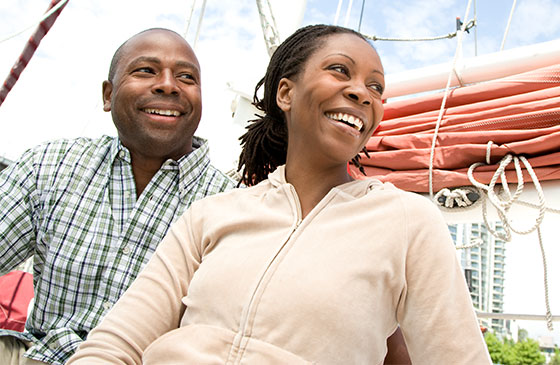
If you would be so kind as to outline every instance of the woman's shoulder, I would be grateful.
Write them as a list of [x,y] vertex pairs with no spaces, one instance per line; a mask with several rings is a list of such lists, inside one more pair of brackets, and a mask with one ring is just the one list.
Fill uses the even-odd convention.
[[374,178],[363,179],[369,183],[368,189],[369,191],[368,196],[375,199],[381,196],[385,196],[387,200],[387,203],[394,204],[395,208],[405,210],[409,213],[416,214],[424,213],[429,215],[440,214],[438,207],[430,199],[427,195],[419,193],[407,191],[397,187],[389,182],[383,182]]
[[191,207],[198,209],[212,205],[234,204],[241,200],[251,199],[253,197],[257,197],[270,189],[270,185],[267,180],[266,180],[256,185],[249,187],[242,186],[227,190],[213,195],[207,196],[193,203]]

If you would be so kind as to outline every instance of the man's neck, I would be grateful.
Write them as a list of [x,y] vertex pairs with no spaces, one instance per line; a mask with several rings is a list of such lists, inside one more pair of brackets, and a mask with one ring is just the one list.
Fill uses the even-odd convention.
[[131,152],[131,159],[132,169],[134,177],[136,188],[136,196],[139,197],[142,193],[153,177],[161,167],[166,160],[162,158],[152,158]]

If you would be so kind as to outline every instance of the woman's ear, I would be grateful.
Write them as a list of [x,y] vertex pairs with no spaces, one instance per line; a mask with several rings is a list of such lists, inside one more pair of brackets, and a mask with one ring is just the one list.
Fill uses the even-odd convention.
[[291,103],[293,96],[293,89],[294,85],[293,81],[287,78],[282,78],[279,82],[277,90],[276,101],[278,106],[282,111],[286,112],[291,109]]

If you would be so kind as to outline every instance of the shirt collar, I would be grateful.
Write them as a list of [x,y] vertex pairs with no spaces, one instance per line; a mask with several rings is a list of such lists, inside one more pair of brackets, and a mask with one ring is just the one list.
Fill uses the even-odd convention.
[[[193,189],[200,178],[207,170],[210,164],[209,153],[209,146],[207,140],[193,135],[192,142],[192,151],[188,154],[183,156],[177,161],[169,159],[162,164],[161,170],[179,170],[179,189],[182,200],[186,198],[189,192]],[[131,160],[130,152],[121,142],[119,138],[115,138],[111,146],[110,152],[110,156],[113,161],[118,158],[130,164]]]
[[[200,176],[206,172],[210,164],[209,153],[209,146],[207,140],[194,136],[192,140],[192,151],[188,154],[182,157],[176,162],[179,167],[179,186],[182,198],[183,198],[183,194],[191,190],[196,183],[200,180]],[[164,165],[168,162],[173,160],[168,160]]]
[[110,150],[110,157],[113,162],[118,158],[130,164],[131,162],[131,158],[129,150],[127,148],[123,146],[119,138],[114,138],[113,142],[111,143]]

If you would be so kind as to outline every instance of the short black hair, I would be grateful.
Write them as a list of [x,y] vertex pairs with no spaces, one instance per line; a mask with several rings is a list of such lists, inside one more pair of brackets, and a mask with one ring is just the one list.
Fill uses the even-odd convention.
[[111,60],[108,76],[108,80],[112,83],[115,76],[116,70],[120,61],[124,49],[127,43],[132,39],[136,37],[141,34],[151,31],[165,31],[173,33],[183,38],[181,35],[174,31],[166,28],[160,28],[154,27],[156,28],[150,28],[142,31],[136,34],[129,38],[118,47],[113,56]]
[[[288,139],[287,127],[283,112],[279,107],[276,100],[278,86],[281,79],[295,77],[301,72],[305,63],[309,58],[323,43],[326,37],[335,34],[354,34],[369,43],[363,35],[351,29],[339,26],[318,24],[307,26],[299,29],[284,41],[273,53],[264,77],[257,84],[254,92],[253,105],[265,115],[250,121],[245,134],[240,137],[242,148],[239,160],[238,171],[242,170],[240,183],[250,186],[254,185],[267,178],[268,174],[286,162]],[[257,96],[257,92],[264,84],[264,94],[262,100]],[[356,156],[351,163],[359,163]]]

